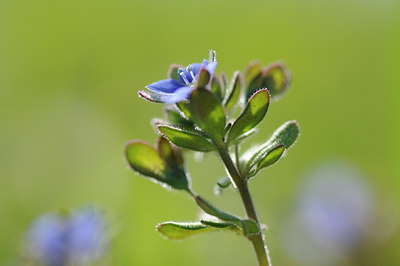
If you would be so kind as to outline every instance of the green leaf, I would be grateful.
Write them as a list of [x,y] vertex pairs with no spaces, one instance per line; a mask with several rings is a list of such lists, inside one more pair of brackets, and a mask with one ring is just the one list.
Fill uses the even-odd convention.
[[240,97],[241,90],[243,81],[241,75],[239,71],[236,71],[234,74],[229,86],[227,89],[226,98],[225,96],[224,102],[223,102],[227,110],[230,110],[238,101]]
[[224,88],[220,79],[216,74],[213,74],[211,84],[211,92],[215,95],[217,96],[218,100],[222,102],[224,95]]
[[278,161],[282,156],[285,150],[285,146],[283,145],[279,145],[268,151],[264,157],[259,160],[257,165],[256,172],[257,172],[263,168],[265,168],[272,165]]
[[171,79],[178,80],[176,81],[181,81],[180,76],[178,73],[178,69],[180,68],[184,68],[182,67],[184,66],[176,64],[172,64],[169,69],[168,73],[168,77]]
[[[253,220],[247,219],[242,220],[239,218],[230,214],[224,212],[218,209],[203,199],[199,196],[195,196],[195,200],[199,207],[208,214],[218,218],[222,220],[222,221],[229,222],[229,224],[232,224],[241,229],[243,233],[246,237],[250,235],[256,234],[260,232],[260,230],[258,226]],[[218,227],[223,225],[213,225],[209,222],[206,222],[202,221],[202,223],[204,223],[208,225]]]
[[232,124],[230,121],[226,126],[224,130],[224,136],[228,133],[232,126]]
[[167,106],[164,110],[165,115],[168,120],[172,125],[177,126],[181,128],[190,130],[194,130],[194,127],[193,122],[192,122],[184,117],[183,116],[177,108],[169,106]]
[[276,142],[284,145],[286,149],[289,149],[296,141],[300,133],[300,128],[298,124],[295,120],[293,120],[285,123],[276,130],[273,135],[268,142],[270,143],[274,143]]
[[264,89],[256,92],[249,100],[245,108],[241,114],[234,123],[229,133],[227,142],[230,143],[238,139],[239,137],[255,127],[259,123],[263,120],[264,117],[267,112],[269,104],[269,92]]
[[125,157],[130,166],[136,171],[146,176],[151,176],[157,178],[162,177],[162,173],[167,169],[167,167],[164,161],[157,151],[150,144],[137,140],[128,142],[125,146]]
[[176,189],[183,189],[188,190],[189,182],[186,176],[185,170],[179,167],[171,168],[168,164],[160,155],[158,151],[149,144],[145,142],[138,140],[133,140],[126,143],[124,152],[125,160],[132,170],[141,174],[145,176],[150,177],[155,181],[160,182],[169,186]]
[[229,186],[231,183],[231,179],[228,177],[224,177],[222,178],[217,182],[217,186],[220,188],[225,188],[229,187]]
[[216,229],[212,227],[203,224],[199,222],[180,223],[176,222],[166,222],[158,224],[156,228],[158,232],[169,239],[178,240],[186,239],[187,238],[196,235],[213,231],[217,230]]
[[244,73],[245,79],[245,85],[246,83],[245,91],[246,99],[248,99],[258,90],[262,88],[262,80],[263,82],[262,73],[262,66],[260,62],[258,61],[252,61],[246,68]]
[[160,136],[158,140],[157,147],[159,153],[162,158],[166,161],[169,166],[173,168],[178,166],[183,167],[183,158],[180,150],[176,147],[171,145],[171,144],[165,137],[161,136]]
[[201,69],[199,74],[198,74],[196,86],[198,87],[196,88],[205,88],[206,86],[209,82],[211,77],[209,71],[205,69]]
[[245,139],[246,139],[254,135],[258,132],[258,129],[256,128],[254,128],[250,130],[238,137],[234,143],[238,143]]
[[224,222],[215,220],[216,221],[204,220],[199,221],[203,224],[212,227],[225,229],[223,228],[231,228],[235,231],[240,231],[238,227],[233,223],[228,222]]
[[[285,147],[285,150],[288,150],[296,141],[299,135],[300,131],[298,123],[295,121],[288,121],[276,130],[270,139],[262,145],[255,150],[251,149],[245,153],[242,157],[241,161],[246,165],[245,170],[249,173],[253,167],[259,164],[262,160],[266,158],[269,153],[277,148],[282,145]],[[279,149],[273,154],[275,155],[279,154]]]
[[202,210],[208,214],[218,218],[224,221],[233,222],[241,226],[241,220],[237,217],[230,214],[224,212],[218,209],[209,203],[199,196],[197,196],[196,195],[195,200],[197,204]]
[[254,78],[262,73],[262,67],[261,63],[257,60],[250,62],[248,66],[246,68],[244,72],[244,75],[246,84],[247,84],[254,79]]
[[171,222],[166,222],[158,224],[156,228],[161,234],[169,239],[178,240],[185,239],[192,236],[210,232],[219,231],[233,231],[241,234],[242,230],[232,223],[223,222],[219,221],[213,221],[201,220],[201,222],[189,222],[185,223]]
[[224,89],[225,88],[226,90],[228,82],[227,77],[225,74],[225,73],[222,72],[220,75],[221,82]]
[[267,88],[271,95],[271,100],[277,100],[287,92],[289,88],[291,79],[291,75],[284,64],[280,62],[276,62],[269,65],[263,72],[263,87]]
[[217,181],[217,182],[214,188],[214,190],[215,194],[220,195],[225,189],[229,187],[231,183],[231,179],[228,177],[224,177]]
[[224,110],[221,104],[216,97],[208,90],[199,88],[192,93],[189,99],[190,100],[189,107],[191,120],[193,120],[196,125],[210,135],[211,138],[219,140],[223,138],[226,121]]
[[192,121],[192,116],[190,112],[190,107],[188,103],[188,101],[182,101],[180,102],[179,102],[175,104],[176,106],[189,121]]
[[210,142],[204,137],[200,135],[194,133],[170,126],[162,125],[157,126],[158,131],[162,134],[178,147],[184,148],[192,150],[197,151],[207,152],[212,151],[215,149],[214,145]]
[[256,91],[262,88],[266,88],[270,92],[271,100],[277,100],[288,91],[291,79],[291,75],[284,64],[280,62],[276,62],[271,64],[264,68],[263,69],[261,65],[258,61],[254,61],[246,68],[245,73],[246,95],[246,100]]
[[225,230],[229,230],[234,232],[238,234],[242,234],[243,230],[241,227],[234,223],[230,222],[225,222],[217,220],[201,220],[200,222],[203,224],[213,228],[221,230],[221,229]]

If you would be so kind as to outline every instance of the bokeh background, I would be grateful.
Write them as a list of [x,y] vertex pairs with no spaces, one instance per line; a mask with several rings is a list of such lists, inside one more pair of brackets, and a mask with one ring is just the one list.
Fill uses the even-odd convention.
[[[207,57],[209,48],[218,51],[217,73],[223,71],[230,75],[237,69],[243,70],[247,63],[258,58],[265,64],[282,59],[293,73],[291,91],[282,100],[272,104],[258,134],[251,141],[263,141],[284,121],[295,119],[301,124],[302,134],[298,142],[278,165],[265,171],[250,185],[261,220],[268,225],[267,237],[274,265],[400,265],[399,209],[400,205],[399,120],[400,2],[396,0],[298,0],[197,1],[125,0],[103,1],[84,0],[52,1],[0,0],[0,265],[18,265],[23,236],[33,219],[43,213],[90,203],[104,208],[113,224],[114,241],[105,263],[112,265],[252,265],[255,261],[250,245],[245,239],[229,233],[216,233],[192,238],[182,242],[167,241],[154,230],[156,223],[168,220],[195,220],[199,210],[184,193],[170,193],[161,187],[128,172],[122,157],[122,148],[125,141],[136,138],[154,142],[157,137],[150,125],[151,118],[162,116],[162,106],[149,103],[137,98],[137,91],[152,82],[166,77],[166,71],[171,63],[189,64]],[[213,195],[214,184],[225,173],[215,155],[210,155],[200,162],[188,156],[188,165],[195,190],[219,206],[243,216],[240,200],[232,189],[219,196]]]

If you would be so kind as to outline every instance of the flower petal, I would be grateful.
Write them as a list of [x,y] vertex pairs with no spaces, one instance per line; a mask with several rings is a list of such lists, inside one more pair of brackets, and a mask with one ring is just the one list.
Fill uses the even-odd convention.
[[189,86],[185,86],[187,87],[182,87],[176,90],[173,94],[167,95],[161,95],[161,100],[165,103],[170,104],[179,102],[184,100],[187,99],[195,88],[196,87]]
[[217,64],[216,60],[215,62],[213,62],[209,64],[208,65],[206,68],[212,76],[212,74],[213,74],[216,68]]
[[141,90],[137,92],[139,96],[140,97],[148,101],[156,103],[161,103],[163,102],[160,95],[158,94],[153,93],[148,91]]
[[145,87],[150,91],[160,95],[165,94],[174,93],[178,88],[182,87],[184,83],[182,85],[180,82],[173,79],[167,79],[156,82],[155,82]]
[[204,62],[203,60],[203,63],[199,64],[201,63],[196,63],[192,64],[192,69],[194,70],[192,70],[194,75],[197,76],[199,74],[200,70],[203,66]]

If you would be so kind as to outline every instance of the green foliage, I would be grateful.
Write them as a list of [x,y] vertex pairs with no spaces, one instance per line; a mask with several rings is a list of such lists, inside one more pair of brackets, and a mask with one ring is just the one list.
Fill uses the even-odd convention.
[[218,99],[218,100],[222,102],[224,95],[225,89],[220,78],[215,74],[213,74],[211,84],[211,91]]
[[262,88],[262,68],[261,63],[257,61],[253,61],[247,66],[244,74],[245,78],[245,85],[246,83],[245,93],[246,99],[249,99],[253,94],[253,93]]
[[277,162],[282,156],[285,150],[285,146],[283,145],[279,145],[268,151],[264,157],[260,159],[257,165],[256,172],[257,172],[263,168],[270,166]]
[[202,69],[199,74],[199,76],[197,82],[197,87],[200,88],[205,88],[208,83],[209,83],[210,79],[210,74],[207,70],[203,69]]
[[220,75],[220,78],[222,83],[222,87],[226,89],[228,84],[228,80],[226,74],[222,72]]
[[178,147],[189,149],[196,151],[207,152],[215,150],[215,148],[213,144],[209,142],[206,138],[200,135],[193,132],[185,131],[181,129],[172,126],[162,125],[158,125],[157,128],[159,132],[167,138]]
[[169,239],[176,240],[180,240],[196,235],[216,230],[214,229],[216,228],[210,227],[199,222],[180,223],[176,222],[165,222],[157,225],[156,229],[159,232],[164,236]]
[[[257,173],[257,171],[264,167],[269,166],[268,162],[272,162],[274,163],[281,157],[284,150],[288,150],[296,141],[299,135],[300,130],[298,125],[296,121],[288,121],[276,130],[270,139],[254,151],[252,149],[244,154],[241,160],[244,166],[244,170],[252,176]],[[281,146],[286,147],[282,150]],[[257,165],[256,169],[253,168]]]
[[231,110],[237,103],[240,97],[242,85],[243,81],[241,76],[240,71],[236,71],[234,74],[232,79],[226,92],[226,96],[223,102],[225,107],[227,110]]
[[198,127],[208,134],[213,139],[221,139],[223,138],[226,121],[225,113],[223,108],[221,104],[215,96],[209,91],[205,89],[196,89],[191,95],[189,99],[189,103],[190,117]]
[[195,196],[195,200],[199,207],[208,214],[213,216],[223,221],[228,222],[233,225],[236,225],[241,231],[243,235],[247,236],[261,232],[260,231],[259,227],[253,220],[247,219],[243,219],[243,220],[237,217],[222,211],[217,208],[199,196]]
[[164,113],[166,117],[166,118],[171,124],[175,126],[179,126],[181,128],[190,130],[194,130],[194,126],[193,122],[187,119],[181,115],[180,111],[172,106],[168,106],[164,109]]
[[246,99],[250,98],[252,94],[256,91],[261,88],[266,88],[270,93],[272,100],[277,100],[282,96],[288,91],[291,79],[291,75],[284,64],[280,62],[276,62],[264,67],[257,61],[252,61],[247,67],[245,71],[246,91]]
[[208,214],[218,218],[224,221],[232,222],[236,222],[236,223],[240,221],[240,218],[224,212],[218,209],[208,202],[199,196],[197,196],[196,195],[195,200],[197,204],[202,210]]
[[[148,143],[138,140],[133,140],[126,143],[124,153],[126,162],[132,170],[152,179],[158,182],[176,189],[180,189],[189,190],[189,182],[185,172],[182,166],[183,162],[178,154],[174,152],[170,153],[166,151],[165,143],[159,146],[163,149],[160,153]],[[175,160],[176,164],[172,164]]]
[[224,177],[220,179],[217,183],[218,187],[221,188],[227,188],[231,183],[231,179],[228,177]]
[[[282,63],[274,63],[264,68],[257,60],[248,65],[243,76],[239,70],[235,72],[229,84],[224,73],[217,75],[213,73],[215,65],[190,65],[184,70],[178,65],[171,65],[168,78],[178,80],[164,80],[154,83],[150,90],[161,93],[166,101],[175,104],[167,106],[164,110],[168,124],[158,119],[152,121],[160,135],[157,150],[146,143],[135,141],[128,143],[125,150],[127,161],[132,169],[144,175],[177,189],[185,189],[194,200],[198,207],[213,218],[190,223],[168,222],[158,224],[157,229],[161,234],[170,239],[184,239],[194,235],[215,231],[233,231],[248,238],[258,250],[265,250],[264,242],[256,212],[253,207],[246,181],[263,169],[274,165],[297,140],[299,133],[299,127],[296,121],[286,122],[261,146],[251,149],[241,156],[240,151],[240,142],[258,132],[257,126],[266,116],[271,99],[277,99],[289,89],[290,74]],[[217,181],[216,192],[227,188],[233,181],[240,192],[248,217],[243,219],[219,209],[191,190],[184,167],[182,154],[179,148],[200,152],[208,152],[217,151],[230,176]],[[151,92],[141,91],[140,96],[150,101],[159,102],[160,96]],[[175,95],[174,87],[181,83],[183,78],[185,83],[184,88]],[[235,145],[235,163],[231,157],[230,146]],[[237,104],[241,108],[239,116],[235,117],[234,108]],[[267,258],[259,258],[260,265],[265,265]],[[210,51],[211,63],[215,58],[215,52]],[[170,94],[179,98],[169,97]]]
[[158,151],[160,155],[167,163],[171,168],[178,166],[183,167],[183,163],[184,163],[181,151],[177,148],[171,145],[171,143],[164,137],[160,136],[158,140],[157,147]]
[[266,88],[270,91],[271,97],[274,101],[279,98],[286,93],[289,88],[290,83],[291,79],[291,75],[284,64],[280,62],[277,62],[270,65],[264,70],[263,75],[264,78],[262,86]]
[[166,222],[158,224],[156,228],[158,232],[159,232],[164,236],[169,239],[176,240],[180,240],[185,239],[192,236],[210,232],[221,231],[232,231],[238,233],[242,232],[234,224],[225,222],[215,221],[211,221],[203,220],[200,222],[188,222],[184,223],[180,222]]
[[238,233],[241,233],[241,229],[234,224],[234,223],[218,221],[219,220],[201,220],[200,222],[205,225],[212,227],[218,228],[229,229]]
[[[300,129],[296,121],[288,121],[276,130],[270,139],[266,141],[263,145],[255,147],[256,149],[252,148],[243,154],[240,160],[240,165],[243,172],[248,179],[254,176],[262,169],[271,166],[277,162],[283,155],[296,141],[300,133]],[[224,177],[217,182],[216,187],[216,191],[219,192],[228,187],[231,183],[230,178]]]
[[190,107],[187,101],[183,101],[176,103],[176,106],[189,121],[193,121],[192,119],[192,115],[190,109]]
[[237,118],[228,134],[228,138],[227,143],[231,143],[235,141],[244,134],[255,127],[259,123],[262,121],[267,112],[269,104],[269,94],[267,90],[259,90],[250,98],[245,108],[238,118]]

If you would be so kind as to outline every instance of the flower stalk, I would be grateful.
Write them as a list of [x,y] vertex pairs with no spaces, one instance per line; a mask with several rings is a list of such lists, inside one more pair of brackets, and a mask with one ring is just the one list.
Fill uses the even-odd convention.
[[[249,190],[247,178],[243,177],[238,170],[239,165],[235,165],[226,147],[225,143],[221,144],[216,145],[218,153],[223,162],[225,167],[229,173],[239,192],[247,215],[250,219],[254,220],[259,228],[261,228],[257,213]],[[260,229],[260,233],[252,235],[247,238],[252,242],[257,258],[259,266],[271,266],[271,260],[269,256],[269,252],[266,243],[265,243],[262,231]]]

